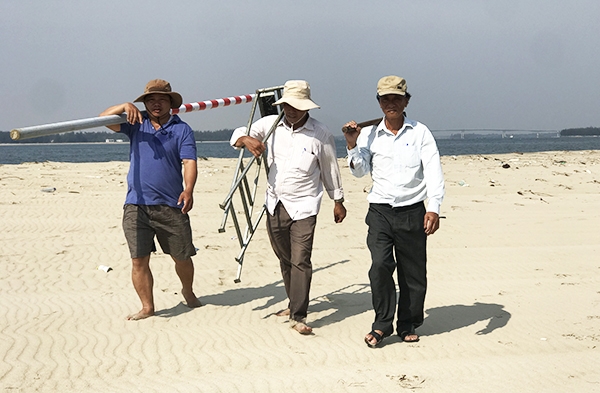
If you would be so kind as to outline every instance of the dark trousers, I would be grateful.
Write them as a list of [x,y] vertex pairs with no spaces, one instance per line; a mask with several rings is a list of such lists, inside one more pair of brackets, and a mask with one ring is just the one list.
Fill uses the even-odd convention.
[[267,229],[272,247],[279,261],[286,292],[289,300],[290,319],[302,322],[306,320],[309,298],[310,287],[312,276],[312,269],[311,258],[316,220],[316,215],[307,218],[295,221],[291,219],[288,213],[282,204],[278,202],[273,215],[267,213]]
[[407,332],[414,333],[415,328],[423,324],[424,314],[424,303],[427,283],[426,274],[426,243],[427,237],[424,231],[424,222],[425,208],[423,202],[406,207],[393,208],[389,205],[381,204],[370,204],[366,220],[368,227],[367,243],[371,253],[372,263],[369,274],[375,318],[372,329],[383,331],[387,336],[393,332],[393,321],[396,308],[396,289],[393,276],[394,270],[397,270],[397,279],[400,292],[397,307],[398,316],[397,333]]

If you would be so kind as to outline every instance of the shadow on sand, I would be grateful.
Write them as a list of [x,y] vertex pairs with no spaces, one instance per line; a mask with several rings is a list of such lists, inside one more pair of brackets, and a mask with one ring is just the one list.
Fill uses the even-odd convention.
[[505,310],[503,305],[491,303],[481,303],[477,302],[472,305],[454,305],[437,307],[426,310],[427,317],[425,319],[423,326],[419,328],[419,333],[424,336],[446,333],[469,326],[482,321],[488,321],[486,327],[476,332],[477,335],[483,335],[488,334],[499,328],[506,326],[512,315]]
[[[259,287],[246,287],[240,286],[214,295],[202,296],[199,299],[203,305],[228,306],[238,306],[259,299],[267,299],[263,305],[253,308],[254,311],[264,310],[279,303],[288,300],[283,283],[283,280],[279,280],[270,284]],[[154,315],[162,317],[173,317],[194,310],[189,308],[182,303],[171,308],[158,311]],[[321,271],[349,262],[349,260],[342,260],[325,266],[314,269],[312,274],[317,274]],[[311,300],[311,307],[308,308],[310,314],[313,300]],[[263,318],[267,318],[274,314],[269,314]]]
[[[511,314],[505,310],[503,305],[490,303],[481,303],[477,302],[472,305],[451,305],[432,308],[426,310],[426,317],[423,324],[417,332],[422,336],[429,336],[446,333],[472,325],[482,321],[488,321],[487,326],[475,333],[479,335],[488,334],[507,325]],[[361,283],[348,285],[324,295],[311,299],[309,310],[309,323],[312,327],[317,328],[340,322],[347,318],[367,312],[373,313],[369,283]],[[238,306],[259,299],[265,299],[265,304],[253,308],[254,311],[264,310],[281,302],[285,302],[287,298],[282,279],[270,284],[259,287],[237,287],[218,294],[203,296],[200,299],[204,305],[226,306]],[[155,315],[162,317],[173,317],[194,310],[189,308],[182,302],[171,308],[157,311]],[[313,270],[317,274],[324,270],[349,262],[349,260],[342,260]],[[327,314],[317,319],[312,319],[317,312]],[[272,313],[262,317],[265,319],[271,317]],[[369,330],[370,326],[365,326],[365,333]]]

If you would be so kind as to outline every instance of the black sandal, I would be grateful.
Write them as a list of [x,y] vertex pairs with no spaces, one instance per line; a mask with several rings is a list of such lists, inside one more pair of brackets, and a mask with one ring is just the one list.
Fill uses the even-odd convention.
[[[420,339],[418,335],[414,332],[404,331],[399,334],[399,335],[403,342],[411,343],[415,343],[419,341]],[[406,337],[410,335],[414,335],[418,337],[417,338],[413,340],[407,340]]]
[[388,336],[384,334],[380,334],[374,330],[367,334],[370,334],[377,341],[373,344],[365,337],[364,342],[371,348],[375,348],[380,345],[384,338]]

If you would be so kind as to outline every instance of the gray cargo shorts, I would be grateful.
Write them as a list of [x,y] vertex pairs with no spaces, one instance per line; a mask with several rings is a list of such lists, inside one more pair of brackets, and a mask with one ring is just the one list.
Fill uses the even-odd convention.
[[164,205],[141,205],[125,204],[122,223],[125,236],[129,247],[131,258],[138,258],[146,256],[157,250],[154,241],[155,236],[165,254],[170,254],[175,260],[184,261],[197,253],[192,241],[192,236],[189,216],[182,213],[180,209]]

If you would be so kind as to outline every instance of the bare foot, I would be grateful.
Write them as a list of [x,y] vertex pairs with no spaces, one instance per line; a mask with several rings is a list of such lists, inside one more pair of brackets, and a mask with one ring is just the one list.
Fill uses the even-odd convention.
[[298,332],[303,335],[308,335],[312,334],[312,328],[304,323],[302,322],[295,321],[291,321],[292,324],[291,327]]
[[284,316],[289,316],[290,314],[290,310],[291,309],[287,308],[283,310],[281,310],[275,314],[275,315],[279,317]]
[[203,305],[191,290],[188,294],[182,292],[183,295],[185,300],[188,307],[193,308],[201,307]]
[[154,313],[153,311],[149,312],[147,312],[142,309],[142,310],[137,313],[131,314],[126,317],[126,319],[131,321],[135,321],[143,319],[150,317],[154,315]]

